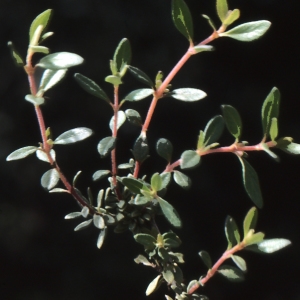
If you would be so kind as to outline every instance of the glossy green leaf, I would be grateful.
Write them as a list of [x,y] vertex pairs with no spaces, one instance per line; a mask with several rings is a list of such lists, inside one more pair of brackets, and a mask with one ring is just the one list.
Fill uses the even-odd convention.
[[186,175],[179,171],[174,171],[174,175],[173,176],[176,183],[183,188],[186,189],[190,188],[191,184],[191,182],[190,178]]
[[141,193],[140,191],[143,187],[143,183],[142,183],[136,179],[127,177],[123,177],[125,178],[122,178],[122,183],[131,191],[136,194],[140,194]]
[[136,161],[142,162],[148,157],[149,149],[147,138],[139,137],[136,141],[133,148],[133,154]]
[[192,88],[182,88],[174,90],[173,90],[170,96],[175,99],[187,102],[192,102],[200,100],[206,97],[207,95],[206,93],[201,90]]
[[104,240],[107,234],[107,227],[105,226],[103,230],[102,229],[98,237],[97,241],[96,245],[97,243],[97,247],[99,250],[102,246],[104,242]]
[[279,238],[275,238],[273,239],[268,239],[264,240],[257,245],[259,250],[265,253],[272,253],[282,249],[283,248],[284,248],[291,244],[291,241],[290,241],[286,239]]
[[218,270],[216,271],[225,277],[230,281],[235,282],[240,282],[244,280],[244,276],[243,272],[239,269],[238,268],[227,265],[221,265]]
[[294,143],[292,142],[292,138],[291,138],[285,137],[287,138],[282,138],[277,141],[276,149],[277,148],[278,148],[289,154],[298,155],[300,154],[300,144]]
[[57,184],[59,180],[60,179],[59,174],[56,169],[51,169],[44,173],[41,179],[41,183],[42,187],[43,187],[49,190],[53,189]]
[[151,282],[148,286],[146,291],[146,295],[148,296],[154,292],[154,291],[158,289],[161,284],[160,277],[161,279],[161,275],[158,275],[155,279],[151,281]]
[[81,212],[74,212],[70,213],[63,218],[67,219],[72,219],[77,218],[82,216]]
[[99,170],[97,171],[92,175],[93,181],[99,180],[105,177],[109,174],[110,174],[110,170]]
[[169,248],[175,248],[180,246],[182,242],[181,241],[179,237],[173,232],[167,232],[162,235],[164,241],[164,245]]
[[263,200],[260,188],[259,181],[256,171],[253,168],[244,158],[238,157],[241,163],[242,167],[243,183],[246,191],[250,198],[253,202],[258,208],[262,208],[263,204]]
[[110,136],[110,137],[103,138],[98,144],[97,149],[102,158],[106,156],[115,148],[116,142],[116,138]]
[[142,263],[144,265],[153,267],[151,266],[153,266],[152,263],[150,263],[148,259],[142,255],[139,255],[133,260],[138,264]]
[[30,50],[34,52],[35,53],[40,53],[49,54],[50,51],[49,48],[42,46],[29,46]]
[[48,69],[44,71],[44,72],[40,82],[39,90],[43,90],[44,92],[48,90],[54,86],[56,84],[65,76],[67,69],[53,70]]
[[135,110],[131,109],[127,109],[125,112],[126,117],[128,121],[132,124],[140,127],[141,125],[142,127],[142,119],[139,113]]
[[244,272],[247,270],[247,266],[245,260],[241,257],[236,255],[232,255],[231,258],[240,270]]
[[216,49],[212,46],[210,45],[196,45],[198,46],[194,46],[194,51],[195,49],[196,53],[211,51],[213,51]]
[[113,59],[117,68],[118,72],[120,73],[121,77],[124,76],[126,71],[127,65],[129,65],[131,60],[131,49],[130,44],[127,38],[123,38],[120,42],[115,51]]
[[74,228],[74,231],[78,231],[84,229],[86,229],[90,224],[91,226],[92,220],[92,219],[85,221],[81,223]]
[[77,82],[84,90],[92,95],[97,97],[105,101],[110,104],[111,103],[108,96],[107,95],[95,82],[83,75],[79,73],[75,73],[74,77]]
[[133,76],[139,81],[148,86],[151,88],[155,87],[154,86],[154,83],[152,81],[149,77],[149,76],[144,73],[144,72],[137,68],[132,66],[128,66],[128,69]]
[[226,26],[229,26],[230,25],[240,17],[240,13],[239,9],[234,9],[233,11],[229,11],[224,21],[223,20],[223,24]]
[[100,215],[94,214],[93,219],[94,226],[99,229],[104,229],[105,225],[105,223],[103,217]]
[[162,138],[157,141],[156,148],[157,153],[163,158],[167,160],[169,163],[171,160],[173,150],[173,146],[171,142],[168,140],[164,138]]
[[[117,129],[118,129],[123,125],[126,120],[126,116],[124,112],[120,110],[119,112],[118,110],[117,119]],[[112,132],[113,132],[114,120],[115,120],[114,116],[110,119],[109,126]]]
[[208,269],[211,269],[212,267],[212,261],[210,256],[208,252],[205,251],[201,251],[200,250],[199,255],[204,263]]
[[217,15],[218,13],[219,18],[221,21],[223,23],[227,16],[228,11],[228,7],[227,0],[217,0],[216,5],[217,11]]
[[242,124],[240,116],[237,110],[233,107],[229,105],[223,105],[221,106],[222,110],[224,119],[228,130],[231,134],[237,141],[240,138],[242,130]]
[[134,235],[134,239],[137,240],[135,241],[143,245],[147,250],[151,250],[155,249],[156,245],[156,240],[152,235],[141,233]]
[[180,165],[181,169],[188,169],[197,166],[200,162],[200,157],[195,151],[191,150],[187,150],[182,153],[180,160]]
[[234,246],[240,242],[240,236],[238,228],[235,221],[232,217],[228,216],[227,217],[225,223],[225,234],[228,242],[228,246],[227,250],[231,249]]
[[243,224],[244,236],[245,238],[250,229],[255,229],[256,223],[257,223],[258,213],[256,207],[252,207],[248,212],[245,218]]
[[170,172],[166,172],[161,174],[160,175],[162,179],[162,189],[167,187],[170,182],[171,178],[171,174]]
[[162,274],[164,279],[168,284],[172,284],[172,282],[173,282],[175,278],[174,277],[173,270],[172,266],[168,265],[163,269]]
[[277,118],[273,117],[271,120],[270,133],[270,137],[272,141],[275,141],[276,137],[277,139],[278,133],[278,123]]
[[161,190],[162,188],[162,179],[159,173],[154,173],[151,178],[151,186],[152,190],[156,192]]
[[56,53],[50,54],[44,57],[38,62],[37,66],[47,69],[55,70],[64,69],[78,65],[82,63],[83,63],[83,58],[80,56],[76,54],[67,52],[58,52]]
[[169,222],[175,227],[181,227],[182,224],[179,216],[177,212],[173,206],[162,198],[157,198],[159,204],[164,215]]
[[172,0],[172,16],[175,26],[181,34],[182,34],[187,38],[189,42],[192,42],[193,36],[193,23],[191,14],[188,7],[184,1],[182,0]]
[[9,155],[7,156],[6,161],[9,161],[16,160],[24,158],[33,153],[37,151],[38,149],[38,147],[32,146],[26,146],[14,151]]
[[43,97],[39,97],[29,94],[25,96],[25,100],[33,104],[34,105],[38,106],[43,104],[45,100]]
[[145,88],[143,89],[138,89],[131,92],[129,94],[125,96],[125,100],[134,102],[135,101],[139,101],[146,98],[147,97],[154,94],[152,89]]
[[[49,159],[46,153],[42,150],[38,149],[36,152],[36,154],[37,158],[45,162],[49,163]],[[53,148],[52,150],[51,148],[50,153],[50,154],[54,162],[56,159],[56,154]]]
[[211,144],[217,141],[220,137],[224,129],[224,120],[222,116],[221,115],[217,115],[208,122],[204,130],[204,137],[205,135],[204,141],[204,145],[206,146]]
[[38,27],[38,26],[42,25],[42,29],[41,34],[45,31],[49,22],[52,13],[52,9],[48,9],[37,16],[32,23],[30,27],[29,34],[29,44],[31,44],[34,42],[33,39],[35,32]]
[[22,58],[15,49],[13,44],[10,40],[7,45],[8,45],[9,49],[10,47],[11,54],[14,60],[18,66],[24,66],[25,64],[24,65],[24,60]]
[[262,107],[262,116],[263,132],[266,138],[267,137],[268,137],[270,132],[270,128],[272,121],[273,118],[278,118],[279,113],[280,97],[280,93],[279,91],[275,86],[268,95],[265,100]]
[[265,33],[269,28],[271,24],[270,22],[265,20],[260,20],[262,21],[256,21],[242,24],[232,29],[225,32],[219,34],[220,37],[228,37],[241,41],[249,42],[257,39],[264,35]]
[[63,144],[61,145],[69,144],[84,140],[85,139],[92,135],[92,133],[93,133],[91,129],[84,127],[77,127],[79,128],[72,129],[67,131],[63,133],[55,139],[54,144]]

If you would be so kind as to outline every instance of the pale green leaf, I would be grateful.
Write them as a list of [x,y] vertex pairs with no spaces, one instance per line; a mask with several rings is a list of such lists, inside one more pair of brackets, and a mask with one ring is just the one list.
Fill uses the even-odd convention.
[[97,241],[96,245],[97,243],[97,247],[99,250],[102,246],[105,238],[107,234],[107,227],[105,226],[103,230],[102,229],[98,237]]
[[174,176],[173,176],[176,183],[183,188],[186,189],[190,188],[191,184],[191,182],[190,178],[186,175],[179,171],[174,171]]
[[257,245],[259,250],[266,253],[272,253],[282,249],[291,244],[291,241],[281,238],[275,238],[273,239],[268,239],[264,240]]
[[[38,149],[36,152],[36,154],[37,158],[45,162],[48,162],[49,164],[49,159],[46,153],[42,150]],[[50,153],[51,157],[53,160],[54,162],[56,159],[56,154],[53,148],[52,150],[51,148]]]
[[156,192],[161,190],[162,188],[162,179],[159,173],[154,173],[151,178],[151,186],[152,190]]
[[43,28],[41,33],[45,32],[46,29],[50,19],[52,11],[51,9],[48,9],[37,16],[32,23],[30,27],[29,34],[29,44],[32,44],[34,34],[38,26],[42,25]]
[[102,158],[106,156],[115,148],[116,142],[116,138],[110,136],[110,137],[103,138],[98,144],[97,149]]
[[155,279],[151,281],[151,282],[148,286],[146,291],[146,295],[148,296],[154,292],[154,291],[158,289],[161,284],[160,277],[161,279],[161,275],[158,275]]
[[77,218],[82,216],[81,212],[74,212],[70,213],[63,218],[67,219],[72,219]]
[[252,207],[248,212],[244,220],[243,225],[244,234],[244,238],[246,237],[250,229],[255,229],[256,223],[257,223],[258,213],[256,207]]
[[204,263],[208,269],[211,269],[212,267],[212,261],[210,256],[208,252],[205,251],[201,251],[200,250],[199,255]]
[[77,127],[79,128],[72,129],[67,131],[63,133],[55,139],[54,144],[64,144],[62,145],[74,143],[85,139],[92,135],[92,133],[93,133],[91,129],[84,127]]
[[102,216],[95,214],[94,213],[93,220],[94,226],[99,229],[104,229],[105,226],[105,222]]
[[49,190],[53,189],[57,184],[59,180],[60,179],[59,174],[56,169],[51,169],[44,173],[41,179],[41,183],[42,187],[43,187]]
[[225,233],[228,243],[228,250],[240,242],[240,236],[238,228],[235,221],[232,217],[228,216],[227,217],[225,223]]
[[186,169],[191,168],[197,166],[200,162],[200,158],[201,158],[195,151],[191,150],[187,150],[182,153],[180,160],[180,165],[181,169]]
[[142,89],[138,89],[131,92],[127,95],[126,95],[124,99],[127,101],[139,101],[151,95],[153,95],[153,90],[151,89],[146,88]]
[[44,92],[48,90],[54,86],[56,84],[65,76],[67,69],[53,70],[48,69],[44,71],[44,72],[40,82],[39,90],[43,90]]
[[227,0],[217,0],[216,5],[217,11],[217,15],[218,13],[219,19],[221,20],[222,24],[226,18],[228,11],[228,7]]
[[[126,120],[126,116],[124,112],[124,111],[119,110],[117,114],[117,126],[116,126],[118,130],[122,125],[123,125]],[[114,123],[115,119],[115,117],[113,116],[110,121],[109,124],[109,126],[112,132],[113,132]]]
[[128,39],[124,38],[120,41],[120,42],[116,49],[114,54],[113,61],[114,61],[118,72],[120,73],[121,77],[124,76],[126,71],[127,65],[129,65],[131,60],[131,48]]
[[232,255],[231,258],[240,270],[244,272],[247,270],[247,266],[245,260],[241,257],[236,255]]
[[244,276],[243,272],[239,269],[238,268],[227,265],[221,265],[218,270],[216,271],[225,277],[230,281],[235,282],[239,282],[244,280]]
[[25,100],[33,104],[34,105],[38,106],[43,104],[45,100],[44,99],[43,97],[38,97],[31,94],[29,94],[25,96]]
[[216,49],[212,46],[210,45],[196,45],[198,46],[194,46],[194,51],[195,49],[196,53],[211,51],[213,51]]
[[14,48],[14,46],[12,42],[10,41],[8,42],[8,46],[10,49],[11,53],[14,60],[18,66],[24,66],[24,60],[22,58]]
[[49,48],[48,48],[44,46],[29,46],[29,47],[31,50],[32,51],[35,53],[40,53],[49,54]]
[[200,100],[206,97],[207,95],[206,93],[201,90],[192,88],[181,88],[179,89],[173,90],[170,96],[178,100],[184,101],[187,102],[192,102]]
[[277,139],[278,133],[278,123],[277,118],[273,117],[271,120],[270,133],[270,137],[272,141],[275,141],[276,137]]
[[93,181],[99,180],[105,177],[109,174],[110,174],[110,170],[99,170],[97,171],[92,175]]
[[24,158],[33,153],[37,151],[38,149],[38,147],[32,146],[28,146],[21,148],[12,152],[9,156],[7,156],[6,160],[9,161],[16,160]]
[[233,11],[229,11],[224,21],[223,20],[223,24],[226,26],[229,26],[230,25],[240,17],[240,13],[239,9],[234,9]]

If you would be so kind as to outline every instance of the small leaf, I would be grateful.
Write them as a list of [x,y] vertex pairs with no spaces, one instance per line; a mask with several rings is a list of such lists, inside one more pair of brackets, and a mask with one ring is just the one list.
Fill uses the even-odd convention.
[[160,175],[162,179],[162,189],[166,188],[170,182],[171,178],[171,174],[170,172],[166,172],[161,174]]
[[187,189],[191,186],[191,182],[190,178],[181,172],[179,171],[174,171],[174,179],[177,184],[182,187],[182,188]]
[[211,51],[213,51],[216,49],[213,46],[209,45],[196,45],[198,46],[194,46],[194,48],[192,49],[194,49],[196,53]]
[[197,166],[200,162],[200,158],[201,158],[195,151],[191,150],[187,150],[182,153],[180,160],[180,165],[181,169],[188,169]]
[[105,223],[103,217],[99,215],[95,214],[94,214],[93,218],[93,222],[96,228],[100,229],[104,229],[105,227]]
[[229,105],[222,105],[221,107],[223,112],[223,116],[225,120],[226,125],[228,130],[231,134],[237,141],[240,138],[242,130],[242,124],[240,116],[237,110],[233,107]]
[[162,179],[160,175],[158,174],[160,173],[156,173],[152,175],[151,180],[151,186],[152,190],[156,192],[161,190],[162,188]]
[[283,139],[279,139],[277,142],[276,148],[278,148],[289,154],[298,155],[300,154],[300,144],[294,143],[293,143],[291,138],[281,138]]
[[157,153],[163,158],[167,160],[169,163],[171,160],[173,150],[173,146],[171,142],[168,140],[164,138],[162,138],[157,141],[156,148]]
[[225,232],[228,243],[228,247],[227,250],[231,249],[234,246],[240,242],[240,236],[238,228],[235,221],[232,217],[228,216],[226,219],[225,224]]
[[244,239],[244,243],[247,245],[251,245],[260,243],[264,238],[265,234],[261,232],[255,233],[254,234],[254,230],[251,229],[248,233],[246,237]]
[[135,241],[143,245],[147,250],[151,250],[155,249],[156,245],[156,240],[152,235],[141,233],[134,235],[134,239],[137,240]]
[[192,102],[200,100],[206,97],[207,95],[206,93],[201,90],[192,88],[182,88],[174,90],[173,90],[171,94],[171,97],[175,98],[175,99],[187,102]]
[[52,11],[51,9],[48,9],[37,16],[32,23],[30,27],[29,36],[29,44],[32,44],[33,40],[33,37],[35,32],[38,27],[38,26],[42,25],[43,29],[41,33],[45,32],[46,29],[50,19]]
[[173,206],[162,198],[157,198],[158,201],[162,211],[167,220],[174,226],[177,227],[181,227],[181,221],[177,212]]
[[204,263],[208,269],[211,269],[212,267],[212,263],[209,253],[205,251],[201,251],[200,250],[199,255]]
[[125,163],[118,165],[118,169],[127,169],[135,167],[134,166],[134,164],[128,163]]
[[268,95],[265,100],[262,107],[262,116],[263,132],[266,138],[269,136],[270,129],[273,117],[274,118],[278,118],[279,110],[280,99],[280,95],[279,91],[275,86]]
[[273,117],[271,121],[270,132],[270,137],[272,141],[275,141],[276,137],[277,139],[278,133],[278,123],[277,118]]
[[107,234],[107,227],[105,226],[103,230],[100,233],[97,240],[97,247],[99,250],[102,246],[105,238]]
[[75,186],[79,176],[82,172],[83,171],[78,171],[75,175],[73,179],[72,185]]
[[201,129],[200,132],[198,139],[197,145],[197,149],[199,150],[203,148],[204,148],[205,144],[204,145],[205,135],[204,133]]
[[239,159],[242,165],[243,184],[244,184],[245,189],[250,198],[258,208],[262,208],[263,204],[263,200],[260,188],[259,181],[256,171],[253,168],[245,159],[238,156]]
[[130,44],[127,38],[123,38],[120,42],[115,51],[113,59],[117,68],[118,72],[121,73],[121,77],[124,76],[126,71],[127,65],[129,65],[131,60],[131,49]]
[[[36,154],[37,158],[45,162],[48,162],[49,164],[49,160],[47,154],[43,151],[39,149],[36,152]],[[56,157],[55,152],[52,148],[50,151],[51,158],[52,156],[53,161],[55,161]]]
[[173,232],[167,232],[162,235],[164,243],[165,246],[169,248],[175,248],[180,246],[182,242],[181,241],[179,237]]
[[262,21],[256,21],[242,24],[228,31],[219,34],[219,36],[229,37],[241,41],[243,41],[247,42],[255,40],[261,37],[269,28],[271,24],[270,22],[265,20],[260,20]]
[[217,5],[217,13],[219,17],[219,19],[221,20],[222,24],[226,18],[228,11],[228,7],[227,0],[217,0],[216,7]]
[[162,272],[163,277],[168,284],[171,284],[174,280],[174,275],[172,271],[172,267],[171,266],[167,266],[167,268],[166,266]]
[[245,260],[241,257],[236,255],[232,255],[231,258],[240,270],[244,272],[247,270],[247,266]]
[[58,52],[56,53],[50,54],[44,57],[38,62],[37,66],[47,69],[56,70],[62,69],[66,69],[73,66],[79,65],[79,64],[83,63],[83,58],[80,56],[76,54],[67,52]]
[[151,89],[146,88],[142,89],[138,89],[131,92],[126,96],[125,95],[125,100],[128,101],[138,101],[143,99],[153,94],[153,90]]
[[140,191],[143,187],[143,183],[142,183],[136,179],[132,178],[124,177],[126,178],[122,178],[122,183],[131,191],[136,194],[140,194],[141,193]]
[[63,144],[63,145],[77,142],[85,139],[92,135],[92,133],[93,133],[91,129],[84,127],[77,127],[79,128],[72,129],[67,131],[63,133],[55,139],[54,144]]
[[175,26],[181,34],[182,34],[187,38],[190,43],[192,43],[193,35],[193,23],[191,14],[188,7],[184,1],[182,0],[172,0],[172,16]]
[[136,141],[133,148],[133,154],[136,161],[141,162],[142,162],[148,157],[149,149],[147,138],[141,137],[139,137]]
[[138,126],[142,126],[142,119],[139,113],[135,110],[131,109],[127,109],[125,112],[126,117],[128,121],[134,125]]
[[116,138],[110,136],[110,137],[103,138],[98,144],[97,149],[102,158],[106,156],[115,148],[116,142]]
[[150,201],[151,201],[152,197],[150,198],[146,196],[142,196],[139,194],[138,193],[132,202],[132,204],[137,205],[144,205]]
[[44,71],[44,72],[40,82],[39,90],[43,90],[44,92],[48,90],[56,84],[65,76],[67,69],[53,70],[48,69]]
[[122,84],[122,81],[120,76],[114,75],[110,75],[106,77],[105,76],[105,81],[115,86],[120,86],[118,85]]
[[74,77],[77,82],[84,90],[92,95],[101,99],[105,101],[110,104],[111,103],[107,95],[95,82],[83,75],[79,73],[75,73]]
[[59,180],[60,179],[59,174],[56,169],[51,169],[44,173],[41,179],[41,183],[42,187],[43,187],[49,190],[53,189],[57,184]]
[[82,216],[85,218],[87,218],[87,217],[89,214],[89,208],[86,206],[84,206],[81,211]]
[[[200,285],[198,281],[199,280],[193,280],[190,282],[189,283],[187,287],[187,293],[189,293],[190,289],[196,287],[194,286],[198,287],[196,289],[200,287]],[[196,297],[195,299],[197,299]]]
[[217,31],[216,27],[215,26],[210,17],[204,14],[202,14],[202,17],[206,19],[213,30],[213,31]]
[[143,263],[141,264],[148,266],[153,266],[152,263],[149,262],[147,258],[142,255],[138,255],[134,260],[137,264]]
[[217,272],[221,274],[225,277],[230,281],[235,282],[240,282],[244,280],[244,276],[243,272],[239,269],[238,268],[226,265],[221,265],[217,271]]
[[70,193],[68,190],[60,188],[55,188],[51,190],[50,189],[49,193],[62,192]]
[[67,219],[72,219],[77,218],[82,216],[81,212],[74,212],[70,213],[63,218]]
[[24,62],[22,58],[14,48],[14,46],[12,42],[10,40],[8,43],[8,47],[10,48],[11,52],[11,54],[13,58],[18,66],[24,66]]
[[30,94],[25,96],[25,100],[33,104],[34,105],[38,106],[43,104],[45,100],[44,99],[43,97],[38,97]]
[[224,21],[223,20],[223,24],[226,26],[229,26],[230,25],[240,17],[240,13],[239,9],[235,9],[232,11],[228,11],[228,13]]
[[244,237],[246,237],[250,229],[255,229],[255,228],[257,221],[258,215],[256,207],[252,207],[248,212],[244,220],[243,225],[244,233]]
[[217,115],[208,122],[204,130],[204,137],[205,135],[204,142],[204,146],[209,145],[217,141],[220,137],[224,129],[224,120],[222,116],[221,115]]
[[148,86],[151,88],[155,87],[152,81],[149,77],[149,76],[144,73],[144,72],[137,68],[132,66],[128,66],[128,69],[133,76],[139,81]]
[[259,250],[266,253],[272,253],[282,249],[291,244],[291,241],[290,241],[286,239],[279,238],[275,238],[273,239],[268,239],[264,240],[257,245]]
[[161,284],[160,277],[161,279],[161,275],[158,275],[155,279],[151,281],[151,282],[148,286],[146,291],[146,295],[148,296],[154,292],[154,291],[158,289]]
[[107,176],[110,172],[110,170],[99,170],[97,171],[92,175],[93,181],[99,180]]
[[24,158],[33,153],[37,151],[38,149],[38,147],[32,146],[28,146],[21,148],[12,152],[8,157],[7,155],[6,161],[9,161],[16,160]]
[[[118,110],[117,121],[117,129],[118,129],[123,125],[126,120],[126,116],[124,112],[120,110],[119,112]],[[109,126],[112,132],[113,132],[114,122],[115,119],[114,116],[113,116],[110,121]]]
[[32,52],[37,53],[41,53],[48,54],[49,52],[49,48],[42,46],[29,46],[29,48]]

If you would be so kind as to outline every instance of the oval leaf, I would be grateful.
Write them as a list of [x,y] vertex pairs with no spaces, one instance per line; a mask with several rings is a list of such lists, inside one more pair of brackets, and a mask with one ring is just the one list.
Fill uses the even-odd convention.
[[103,138],[98,144],[97,149],[102,158],[103,157],[107,156],[110,152],[112,150],[115,148],[116,140],[116,138],[110,136],[110,137]]
[[72,219],[77,218],[82,216],[81,212],[74,212],[70,213],[63,218],[67,219]]
[[207,96],[207,94],[201,90],[192,88],[182,88],[174,90],[173,90],[170,96],[178,100],[184,101],[187,102],[192,102],[200,100]]
[[221,274],[229,280],[233,282],[240,282],[244,280],[244,276],[243,272],[239,269],[238,268],[226,265],[221,265],[217,271],[217,272]]
[[226,219],[225,224],[225,233],[228,243],[228,250],[240,242],[240,235],[235,221],[232,217],[228,216]]
[[201,251],[200,250],[199,255],[204,263],[208,269],[211,269],[212,267],[212,263],[209,253],[205,251]]
[[159,155],[163,158],[170,162],[171,160],[173,149],[172,143],[168,140],[164,138],[160,138],[162,139],[159,139],[156,145],[156,150]]
[[236,255],[232,255],[231,258],[240,270],[244,272],[247,270],[247,266],[245,260],[241,257]]
[[187,189],[191,186],[191,182],[190,178],[186,175],[179,171],[174,171],[174,175],[173,176],[176,183],[180,186],[185,189]]
[[104,227],[104,228],[100,233],[97,240],[97,246],[99,250],[102,246],[105,238],[107,234],[107,227]]
[[[117,120],[117,129],[119,129],[123,124],[126,120],[126,116],[124,112],[122,111],[118,111]],[[110,121],[109,126],[113,133],[114,121],[115,120],[114,116],[113,116]]]
[[28,146],[21,148],[12,152],[6,159],[7,161],[16,160],[24,158],[33,153],[37,151],[38,149],[38,147],[32,146]]
[[148,157],[149,149],[147,138],[139,137],[136,141],[133,148],[133,152],[132,150],[135,160],[137,160],[138,162],[142,162]]
[[205,135],[204,142],[204,146],[209,145],[216,142],[220,137],[224,129],[224,121],[222,116],[221,115],[217,115],[208,122],[204,130],[204,137]]
[[242,130],[242,124],[240,116],[237,110],[233,107],[229,105],[222,105],[221,108],[222,108],[223,116],[225,120],[226,125],[228,130],[233,136],[237,141],[240,138]]
[[85,139],[92,135],[92,133],[93,133],[91,129],[84,127],[80,127],[78,128],[72,129],[63,133],[55,139],[54,144],[68,144],[77,142]]
[[157,198],[158,201],[162,211],[167,220],[174,226],[178,228],[182,226],[181,221],[179,216],[177,212],[173,206],[169,203],[161,198]]
[[191,150],[187,150],[182,153],[180,160],[180,165],[181,169],[186,169],[191,168],[197,166],[200,162],[200,158],[201,158],[195,151]]
[[86,228],[92,223],[92,219],[85,221],[81,223],[73,229],[75,230],[73,231],[78,231]]
[[130,44],[127,38],[123,38],[120,42],[115,51],[113,59],[119,73],[124,73],[120,76],[124,76],[125,74],[126,66],[130,64],[131,58],[131,49]]
[[134,125],[138,126],[142,126],[142,119],[139,113],[135,110],[131,109],[127,109],[125,112],[126,117],[128,121]]
[[243,225],[244,233],[244,237],[246,237],[250,229],[255,229],[255,228],[257,221],[258,215],[256,207],[252,207],[248,212],[244,220]]
[[152,190],[156,192],[161,190],[162,188],[162,179],[159,173],[156,173],[152,175],[151,180],[151,186]]
[[95,172],[92,177],[93,179],[93,181],[99,180],[107,176],[110,172],[110,170],[99,170]]
[[263,252],[268,253],[272,253],[282,249],[291,244],[291,241],[290,241],[286,239],[279,238],[275,238],[273,239],[268,239],[261,241],[263,242],[258,243],[258,249]]
[[128,69],[133,76],[138,80],[151,88],[155,87],[152,81],[149,77],[149,76],[144,73],[144,72],[137,68],[132,66],[128,66]]
[[153,236],[148,234],[141,233],[139,234],[134,235],[134,239],[137,240],[135,241],[143,245],[147,250],[151,250],[155,249],[156,245],[156,240]]
[[[49,163],[49,160],[47,154],[43,151],[39,149],[36,152],[36,154],[37,158],[41,160]],[[53,161],[55,161],[56,157],[55,151],[52,148],[50,151],[51,158],[52,156]]]
[[32,23],[30,27],[29,34],[29,44],[31,44],[33,39],[34,34],[38,26],[42,25],[43,29],[41,33],[44,32],[47,26],[51,16],[52,10],[50,9],[48,9],[37,16]]
[[151,282],[148,286],[146,291],[146,295],[148,296],[154,292],[154,291],[158,289],[161,283],[160,281],[161,275],[158,275],[155,279],[151,281]]
[[151,89],[146,88],[144,89],[139,89],[135,90],[128,94],[125,98],[126,101],[138,101],[143,99],[153,94],[153,90]]
[[48,69],[46,70],[45,70],[41,79],[39,90],[41,90],[41,88],[44,92],[48,90],[56,84],[65,76],[67,69],[53,70]]
[[124,177],[126,178],[122,178],[122,183],[131,191],[136,194],[140,194],[141,193],[140,191],[143,187],[143,183],[142,183],[136,179],[132,178]]
[[216,3],[217,9],[217,13],[219,17],[220,21],[221,19],[222,24],[226,18],[228,11],[228,7],[227,0],[217,0],[217,5]]
[[53,189],[57,184],[59,180],[60,179],[59,174],[56,169],[51,169],[44,173],[41,179],[41,183],[42,187],[43,187],[49,190]]

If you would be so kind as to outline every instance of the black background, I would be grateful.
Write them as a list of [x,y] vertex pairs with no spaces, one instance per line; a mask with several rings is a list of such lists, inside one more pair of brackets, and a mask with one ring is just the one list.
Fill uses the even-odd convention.
[[[134,263],[133,259],[144,250],[132,240],[130,233],[117,235],[110,231],[102,249],[98,250],[95,245],[98,233],[94,227],[77,233],[72,230],[79,221],[65,221],[63,216],[79,208],[72,198],[65,194],[49,194],[40,187],[40,177],[49,167],[32,156],[20,161],[6,162],[5,158],[14,150],[29,145],[36,145],[41,140],[33,107],[23,98],[29,91],[26,77],[22,69],[15,67],[6,44],[10,39],[24,58],[28,41],[28,29],[35,16],[49,8],[55,9],[49,30],[56,32],[46,43],[52,52],[67,51],[76,53],[85,58],[85,63],[69,70],[64,81],[48,92],[47,105],[42,107],[46,123],[56,136],[69,129],[84,126],[94,129],[94,135],[86,141],[74,145],[57,147],[57,161],[70,181],[78,170],[84,170],[78,186],[84,191],[90,185],[95,195],[99,189],[107,187],[105,181],[91,183],[91,176],[96,170],[109,168],[109,159],[101,160],[96,148],[98,140],[110,134],[108,124],[112,111],[104,102],[87,94],[73,81],[72,74],[79,72],[95,80],[111,96],[111,86],[102,80],[109,74],[109,62],[119,41],[125,36],[130,40],[133,54],[132,65],[141,69],[153,78],[159,69],[167,74],[188,48],[187,42],[173,26],[170,11],[170,1],[106,0],[67,0],[51,1],[1,0],[0,9],[0,164],[1,187],[0,202],[0,294],[2,299],[58,300],[65,299],[145,299],[146,286],[157,275],[153,270]],[[170,139],[174,146],[174,160],[178,159],[184,150],[195,148],[199,130],[204,128],[210,118],[221,113],[220,104],[234,105],[240,113],[244,124],[243,139],[252,144],[258,143],[262,136],[260,115],[262,102],[274,85],[280,89],[282,97],[279,125],[280,136],[293,136],[296,142],[300,142],[299,70],[298,15],[297,1],[268,0],[231,1],[229,7],[241,9],[241,17],[236,24],[263,19],[270,20],[273,24],[263,39],[246,43],[224,38],[214,41],[216,52],[200,54],[191,58],[172,82],[173,88],[186,87],[200,88],[209,95],[197,103],[186,103],[167,98],[158,104],[148,134],[151,156],[145,163],[140,173],[150,175],[165,168],[164,161],[155,154],[156,139],[163,137]],[[258,230],[265,232],[267,238],[283,237],[292,240],[293,246],[274,254],[264,256],[246,252],[241,253],[249,265],[245,282],[233,284],[217,276],[209,281],[201,292],[213,299],[300,299],[299,273],[300,269],[299,256],[299,195],[299,158],[277,151],[281,158],[279,165],[264,153],[250,153],[249,161],[259,174],[265,205],[259,212]],[[178,250],[185,254],[184,274],[187,282],[205,274],[205,269],[197,253],[201,250],[208,250],[215,262],[227,247],[223,229],[226,216],[231,214],[241,226],[244,215],[252,205],[243,188],[239,162],[233,154],[221,154],[203,157],[200,168],[186,172],[194,181],[188,193],[173,184],[166,197],[178,210],[183,221],[183,228],[175,231],[184,242]],[[195,42],[199,42],[211,34],[210,28],[200,14],[208,14],[217,23],[214,1],[187,0],[194,19]],[[126,123],[120,130],[118,154],[118,163],[127,162],[131,156],[130,149],[140,130]],[[143,86],[126,74],[120,96]],[[126,104],[123,109],[134,108],[145,117],[150,101],[147,99],[135,104]],[[164,287],[148,299],[162,299],[168,290]],[[226,132],[221,140],[222,145],[229,145],[234,141]],[[168,225],[162,217],[158,222],[163,230],[168,230]]]

